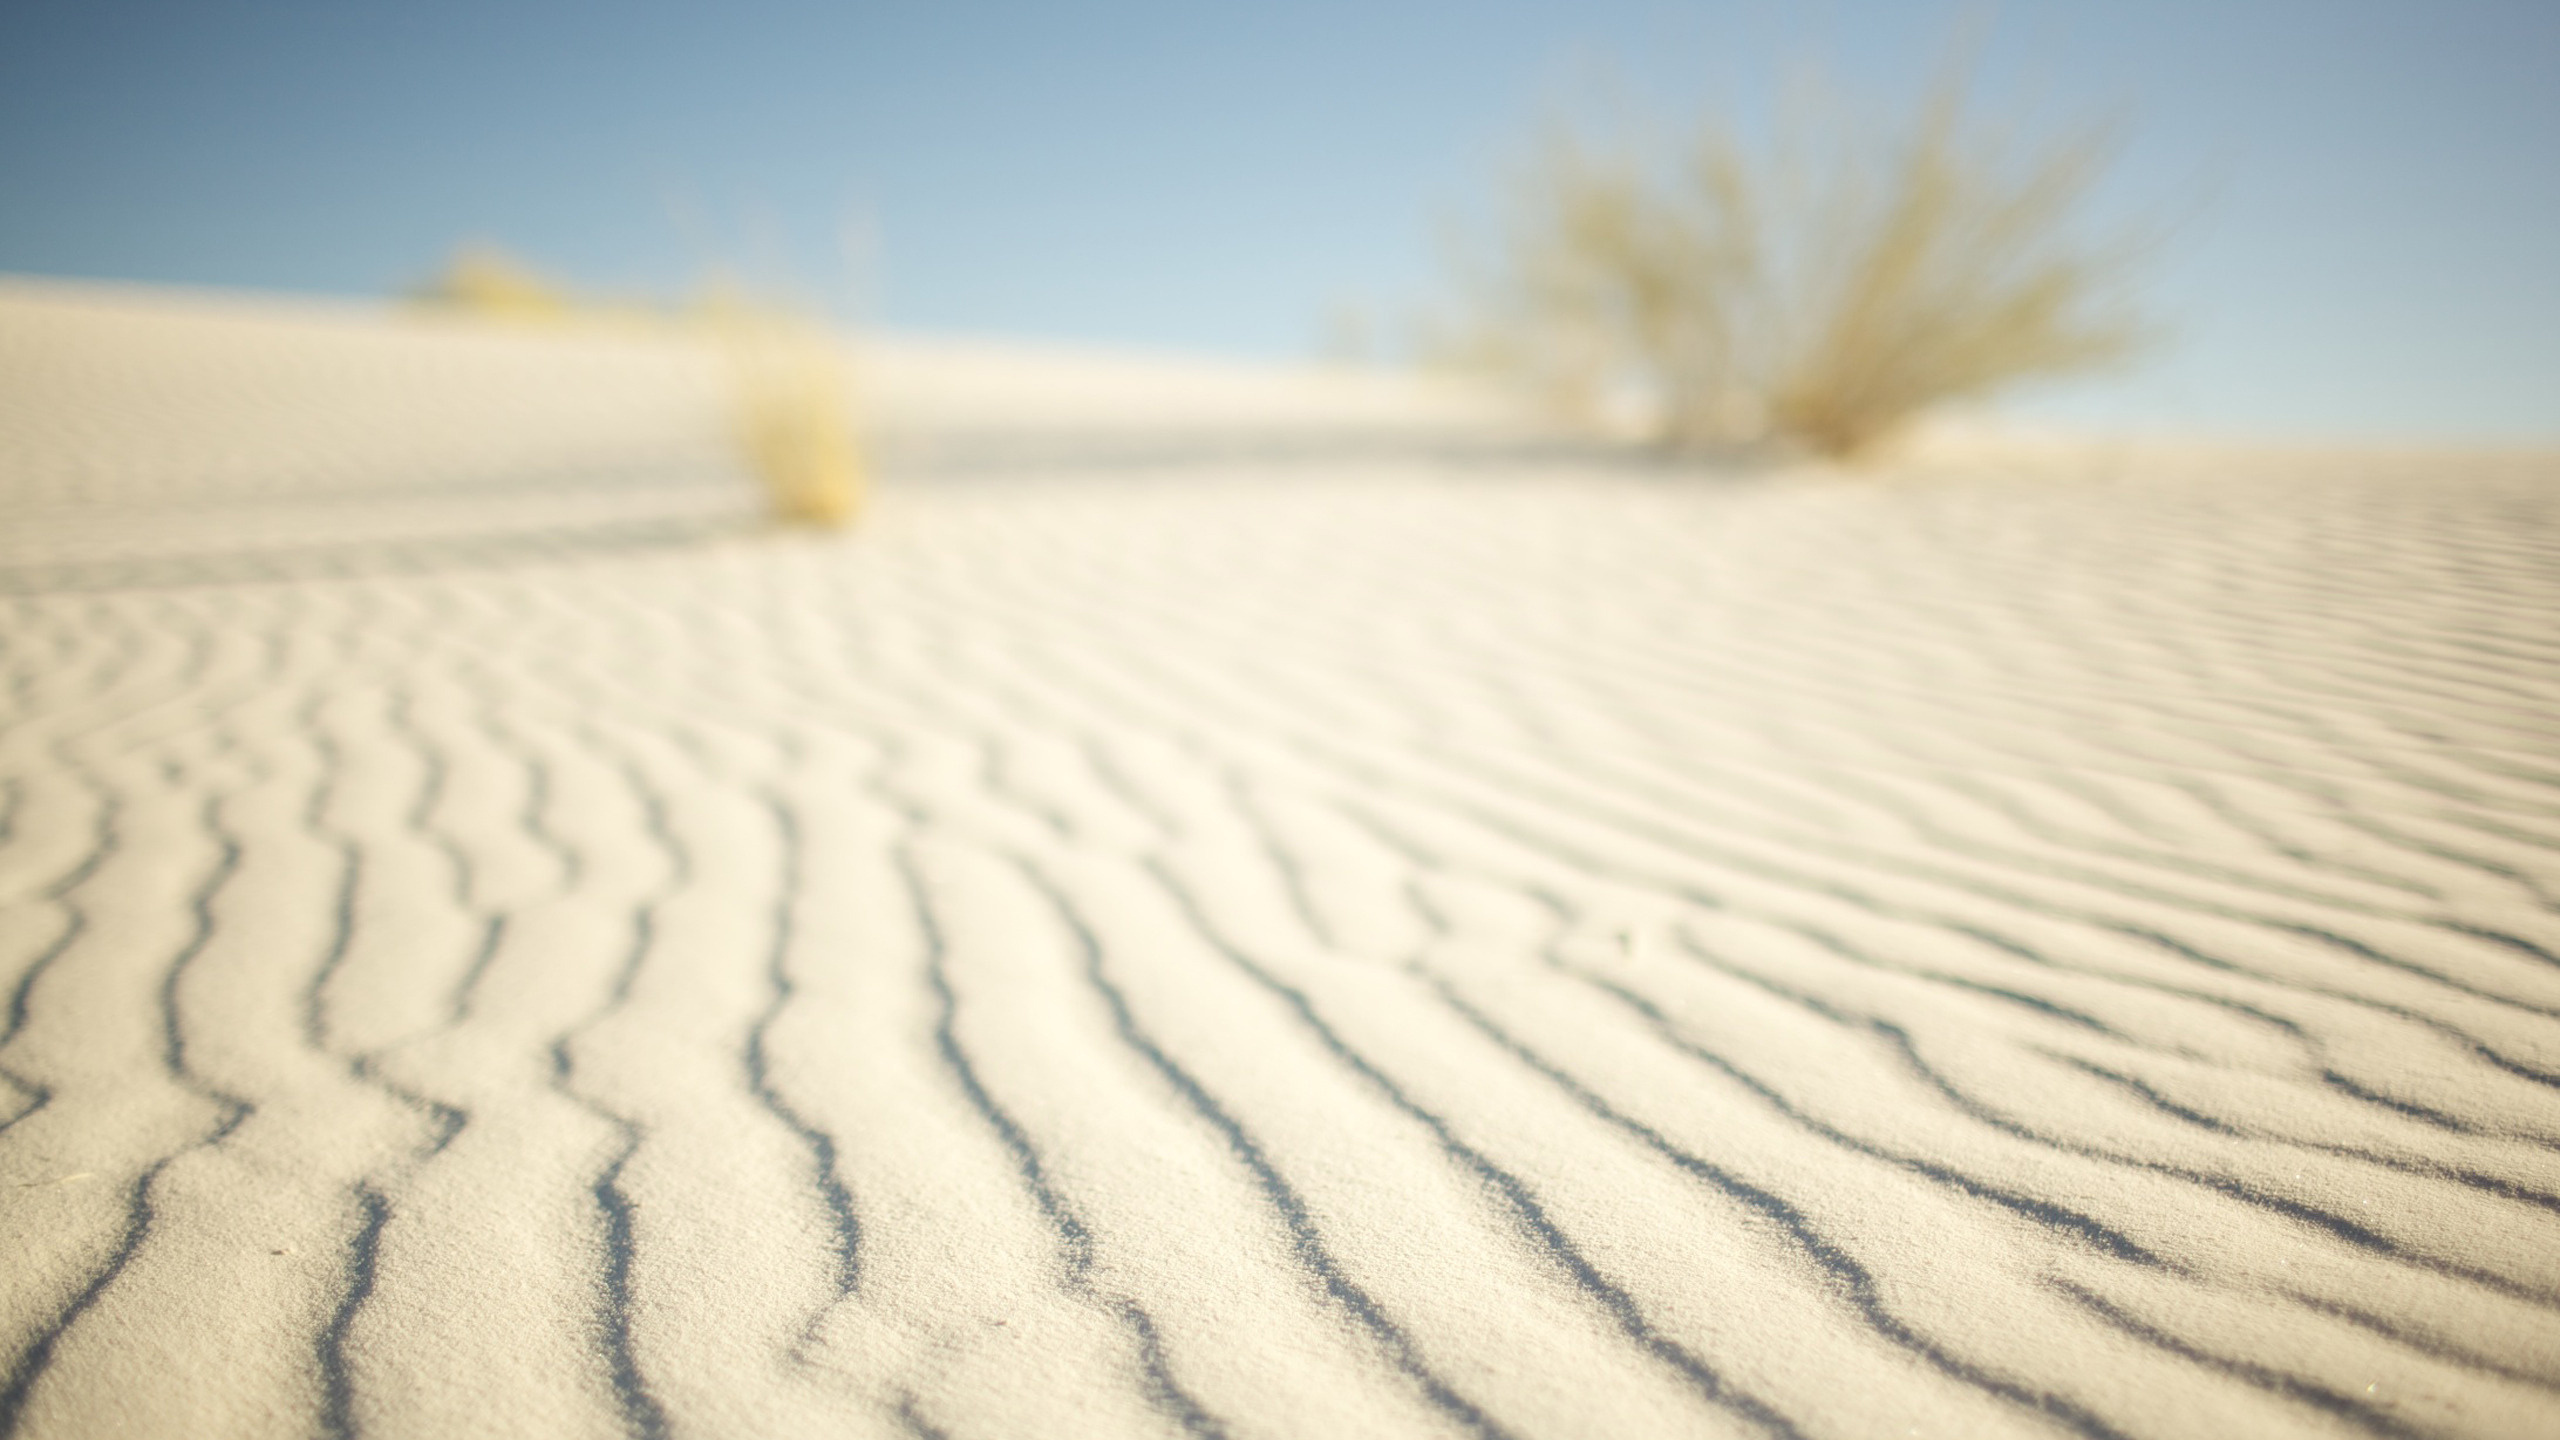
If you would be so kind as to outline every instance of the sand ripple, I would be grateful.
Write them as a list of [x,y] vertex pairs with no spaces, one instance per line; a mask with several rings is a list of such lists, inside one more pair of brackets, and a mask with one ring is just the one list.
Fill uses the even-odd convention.
[[[718,459],[673,442],[612,453],[543,449],[553,477],[490,509],[456,482],[506,446],[368,491],[227,472],[211,496],[156,459],[133,491],[22,483],[0,600],[0,1432],[78,1435],[2533,1436],[2560,1430],[2560,475],[2523,461],[2125,467],[2113,477],[1683,483],[1597,468],[1370,456],[1004,474],[888,488],[872,524],[840,539],[757,534]],[[682,376],[624,358],[617,383],[678,395]]]

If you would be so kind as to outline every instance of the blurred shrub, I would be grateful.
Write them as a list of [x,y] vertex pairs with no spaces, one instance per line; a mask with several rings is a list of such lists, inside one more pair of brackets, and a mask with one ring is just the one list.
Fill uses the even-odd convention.
[[2125,297],[2139,247],[2084,239],[2081,212],[2113,152],[2104,134],[2086,133],[2018,155],[1966,120],[1962,78],[1942,82],[1907,123],[1884,132],[1798,121],[1757,154],[1744,150],[1729,127],[1708,119],[1666,159],[1557,138],[1529,171],[1487,259],[1461,260],[1462,313],[1437,346],[1449,357],[1521,377],[1582,418],[1628,420],[1670,446],[1725,450],[1792,446],[1839,458],[1869,453],[1929,407],[2120,360],[2145,336]]

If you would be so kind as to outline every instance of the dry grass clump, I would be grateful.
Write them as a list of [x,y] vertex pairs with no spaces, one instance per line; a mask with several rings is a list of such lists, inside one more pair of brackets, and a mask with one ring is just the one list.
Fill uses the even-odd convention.
[[786,312],[753,306],[731,299],[705,308],[729,355],[735,383],[735,422],[738,439],[778,518],[795,523],[837,527],[852,519],[863,497],[865,470],[853,413],[851,370],[841,345],[824,328]]
[[865,470],[853,406],[852,368],[839,339],[795,307],[750,299],[733,284],[709,283],[690,304],[659,306],[581,298],[493,246],[459,249],[441,273],[415,293],[420,302],[504,323],[646,325],[707,337],[721,348],[730,369],[733,432],[749,467],[764,487],[775,517],[789,523],[834,527],[847,523],[861,506]]
[[1801,124],[1755,157],[1714,121],[1701,124],[1671,161],[1558,139],[1531,171],[1490,266],[1475,266],[1456,354],[1527,380],[1575,415],[1632,422],[1664,444],[1696,449],[1800,448],[1839,458],[1869,453],[1930,407],[2119,360],[2144,336],[2123,297],[2136,247],[2083,241],[2077,220],[2112,151],[2102,136],[2085,134],[2020,157],[1965,121],[1961,80],[1942,82],[1899,136]]

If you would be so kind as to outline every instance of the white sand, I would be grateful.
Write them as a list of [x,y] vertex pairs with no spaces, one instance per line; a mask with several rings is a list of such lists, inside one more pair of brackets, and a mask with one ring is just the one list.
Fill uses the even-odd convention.
[[716,365],[673,343],[17,284],[0,306],[0,1430],[31,1436],[1832,1436],[2560,1435],[2560,466],[2529,459],[2202,462],[2123,451],[2096,465],[1937,464],[1927,481],[1707,480],[1503,451],[1464,400],[1386,385],[911,345],[873,368],[895,465],[865,526],[837,538],[762,532],[719,440]]

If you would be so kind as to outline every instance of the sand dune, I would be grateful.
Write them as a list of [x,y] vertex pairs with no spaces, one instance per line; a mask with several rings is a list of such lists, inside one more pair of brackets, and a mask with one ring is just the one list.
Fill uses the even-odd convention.
[[482,333],[441,322],[17,285],[0,294],[0,1036],[0,1431],[29,1436],[2551,1436],[2560,1426],[2560,466],[2528,458],[1938,466],[1924,484],[1791,476],[1719,481],[1516,453],[1466,403],[1317,379],[1084,371],[1092,396],[1062,405],[1038,362],[888,351],[872,377],[907,460],[853,534],[766,533],[718,439],[717,367],[671,340]]

